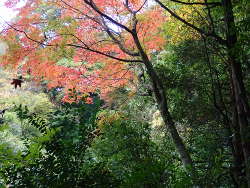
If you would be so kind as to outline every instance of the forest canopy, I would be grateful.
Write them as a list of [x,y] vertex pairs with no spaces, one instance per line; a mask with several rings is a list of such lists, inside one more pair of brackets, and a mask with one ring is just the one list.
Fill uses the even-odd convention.
[[[18,12],[15,18],[2,28],[0,38],[3,50],[0,57],[1,83],[0,104],[2,115],[0,122],[0,139],[4,141],[0,146],[0,185],[14,187],[175,187],[250,187],[250,120],[249,97],[250,86],[249,82],[250,60],[250,3],[245,0],[88,0],[5,0],[5,6]],[[11,140],[15,139],[18,144],[14,146]],[[24,98],[29,98],[35,102],[31,103]],[[13,86],[7,84],[11,78]],[[21,1],[23,6],[18,6]]]

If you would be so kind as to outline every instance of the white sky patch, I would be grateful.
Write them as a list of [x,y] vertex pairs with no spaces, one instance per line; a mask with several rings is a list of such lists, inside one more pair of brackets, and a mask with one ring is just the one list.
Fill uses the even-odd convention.
[[4,55],[7,51],[8,49],[8,45],[6,43],[2,42],[0,42],[0,56]]
[[[6,27],[6,23],[4,22],[8,22],[16,16],[16,12],[12,11],[12,10],[5,7],[4,4],[4,0],[0,0],[0,30],[4,29]],[[0,42],[0,56],[4,55],[7,51],[8,50],[8,46],[5,42],[1,41]]]
[[[17,14],[17,11],[15,11],[11,9],[5,7],[4,4],[6,0],[0,0],[0,31],[7,27],[7,26],[6,22],[10,22],[13,18],[14,19]],[[8,46],[5,42],[1,41],[0,42],[0,56],[4,55],[7,51],[8,50]],[[17,7],[22,7],[24,5],[24,1],[21,1],[18,5]]]
[[[15,17],[16,16],[16,12],[12,11],[14,10],[9,9],[4,6],[4,2],[2,0],[0,3],[0,14],[1,18],[5,20],[5,21],[9,21]],[[3,23],[3,20],[1,20],[1,23]]]
[[[15,18],[16,14],[17,16],[17,11],[15,11],[11,9],[5,7],[4,4],[6,0],[0,0],[0,29],[5,27],[6,25],[5,21],[6,22],[8,22]],[[16,8],[22,7],[24,5],[25,1],[21,1],[17,6]]]

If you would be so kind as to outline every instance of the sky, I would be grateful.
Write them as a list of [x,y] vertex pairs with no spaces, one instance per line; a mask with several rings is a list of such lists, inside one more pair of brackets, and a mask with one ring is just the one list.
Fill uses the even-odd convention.
[[[14,11],[5,7],[4,4],[5,0],[0,0],[0,31],[6,26],[5,21],[7,21],[7,22],[14,18],[17,13]],[[6,53],[8,48],[7,44],[3,43],[5,42],[0,41],[0,56],[5,54]]]
[[[4,2],[7,0],[0,0],[0,30],[3,26],[5,21],[9,21],[15,17],[17,13],[17,12],[14,11],[5,7],[4,4]],[[21,0],[21,2],[19,3],[17,7],[20,7],[24,5],[24,1],[26,0]]]
[[[4,6],[4,1],[2,0],[0,0],[0,29],[1,31],[4,27],[5,23],[5,21],[9,21],[15,16],[15,12],[11,11],[13,10],[8,9],[5,7]],[[0,41],[0,56],[5,54],[7,50],[8,47],[4,42]]]
[[[4,0],[0,0],[0,17],[7,21],[10,21],[13,17],[14,19],[14,17],[16,13],[10,9],[7,9],[4,5]],[[1,18],[0,22],[2,26],[3,23],[3,20]]]

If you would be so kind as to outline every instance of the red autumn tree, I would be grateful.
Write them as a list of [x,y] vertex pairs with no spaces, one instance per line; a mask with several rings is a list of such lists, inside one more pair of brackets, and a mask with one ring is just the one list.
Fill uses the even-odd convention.
[[[74,88],[78,91],[83,92],[93,92],[98,89],[103,97],[115,88],[126,85],[133,80],[135,69],[139,66],[144,67],[152,83],[153,91],[160,111],[166,126],[171,135],[176,148],[185,167],[193,172],[194,169],[191,158],[181,138],[178,133],[171,115],[169,111],[164,87],[162,82],[154,68],[151,59],[151,53],[160,49],[165,42],[160,29],[161,23],[167,19],[160,9],[151,5],[147,7],[147,0],[111,0],[107,1],[99,0],[74,0],[70,1],[60,0],[27,0],[26,5],[21,8],[16,22],[10,25],[4,36],[14,48],[4,58],[3,64],[14,63],[15,66],[24,61],[23,69],[28,71],[38,79],[45,79],[49,81],[48,87],[62,86],[66,88]],[[67,63],[72,60],[80,66],[62,66],[58,64],[62,59],[66,59]],[[12,7],[17,3],[9,0],[5,5]],[[17,54],[15,58],[14,53]]]

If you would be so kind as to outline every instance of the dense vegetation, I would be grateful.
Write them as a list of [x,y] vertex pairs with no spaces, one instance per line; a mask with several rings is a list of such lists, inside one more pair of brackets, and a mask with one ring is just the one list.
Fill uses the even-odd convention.
[[[249,107],[250,85],[250,4],[248,0],[223,0],[219,1],[207,0],[169,0],[112,0],[108,1],[96,0],[69,1],[59,0],[26,0],[23,7],[19,8],[17,17],[2,29],[1,46],[0,69],[0,187],[59,187],[175,187],[250,187],[250,112]],[[18,7],[19,0],[6,0],[6,7],[13,8]]]

